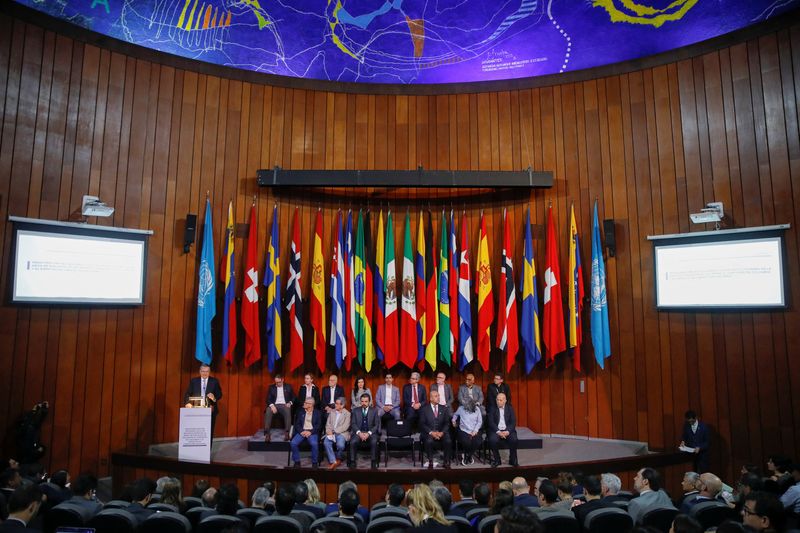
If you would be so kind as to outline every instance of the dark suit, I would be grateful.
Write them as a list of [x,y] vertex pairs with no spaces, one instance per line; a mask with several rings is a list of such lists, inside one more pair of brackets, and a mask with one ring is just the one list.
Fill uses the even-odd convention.
[[306,414],[305,410],[298,411],[295,418],[294,429],[294,434],[291,440],[291,448],[292,460],[296,463],[300,461],[299,450],[299,446],[302,441],[307,440],[311,448],[312,456],[312,463],[316,465],[319,461],[319,436],[322,429],[322,414],[317,410],[313,408],[311,416],[311,422],[312,426],[311,433],[308,437],[304,437],[300,434],[305,430],[303,428]]
[[444,406],[438,406],[438,416],[434,416],[434,412],[432,404],[428,403],[419,409],[420,438],[422,441],[428,460],[432,462],[433,445],[437,441],[429,434],[432,432],[444,432],[438,442],[442,445],[444,456],[444,462],[449,464],[451,450],[450,423],[450,419],[452,415],[449,409]]
[[604,508],[615,507],[608,502],[603,500],[602,498],[597,498],[599,499],[590,500],[580,505],[573,507],[572,510],[575,515],[581,529],[585,531],[584,523],[586,518],[590,512]]
[[[320,408],[323,409],[326,407],[335,408],[335,400],[340,397],[346,398],[343,388],[339,384],[335,388],[335,393],[331,398],[331,390],[330,386],[326,386],[321,389],[321,395]],[[345,398],[345,408],[347,401]]]
[[350,458],[350,464],[356,463],[356,453],[362,442],[358,432],[363,432],[363,429],[366,425],[366,430],[371,433],[365,442],[369,443],[371,455],[371,460],[374,465],[377,461],[377,446],[380,430],[380,415],[377,408],[368,406],[367,411],[366,424],[364,424],[364,417],[362,407],[354,407],[351,411],[351,421]]
[[[455,399],[453,393],[452,386],[448,383],[444,383],[444,398],[442,401],[442,396],[440,393],[440,404],[443,403],[452,410],[452,405]],[[433,383],[430,387],[430,392],[436,391],[440,390],[437,383]]]
[[[214,430],[215,426],[216,418],[218,414],[218,404],[222,397],[222,391],[218,380],[213,377],[209,377],[206,386],[206,395],[213,394],[215,399],[211,405],[212,412],[211,421],[211,440],[213,441]],[[198,397],[202,396],[202,380],[199,376],[191,379],[184,396],[184,405],[189,402],[189,397]]]
[[708,455],[710,444],[710,434],[708,426],[701,421],[697,421],[698,426],[696,432],[692,432],[691,426],[685,421],[682,434],[682,440],[687,447],[695,448],[699,448],[699,452],[694,456],[694,471],[700,473],[709,471],[709,460]]
[[[500,418],[500,411],[495,404],[495,409],[487,411],[487,438],[489,447],[493,455],[493,462],[500,463],[498,444],[502,440],[497,434]],[[504,439],[507,443],[510,451],[509,463],[513,464],[517,463],[517,449],[516,418],[513,408],[510,404],[506,404],[504,408],[504,417],[506,426],[506,430],[510,434]]]
[[154,509],[150,509],[143,506],[139,502],[134,502],[123,510],[132,514],[136,519],[138,524],[141,525],[144,521],[147,518],[156,512]]
[[22,522],[15,519],[10,519],[0,524],[0,533],[42,533],[39,529],[30,528],[26,527]]
[[292,511],[299,510],[308,511],[312,513],[317,519],[325,517],[324,509],[322,507],[315,505],[311,505],[303,503],[295,503],[293,507]]
[[540,505],[537,497],[529,493],[519,494],[521,495],[514,496],[514,505],[517,505],[525,507],[539,507]]
[[506,395],[507,404],[511,404],[511,396],[510,387],[504,382],[499,385],[499,386],[493,383],[490,383],[487,388],[486,399],[486,407],[487,411],[497,410],[497,405],[496,401],[498,394],[503,393]]
[[279,415],[283,418],[287,434],[292,421],[292,409],[295,403],[295,398],[293,390],[290,384],[284,382],[282,386],[285,404],[275,404],[278,399],[278,388],[274,383],[269,386],[266,401],[265,417],[264,419],[265,435],[269,435],[272,419],[274,415],[270,407],[274,404]]
[[[418,416],[418,412],[413,409],[412,404],[412,385],[408,383],[403,386],[403,406],[405,420],[412,421],[412,422],[416,420]],[[420,410],[427,404],[427,394],[424,386],[418,383],[417,388],[418,401],[421,405]]]
[[[311,398],[313,398],[315,402],[315,408],[320,410],[321,406],[320,390],[318,386],[311,384]],[[297,399],[297,406],[302,405],[306,398],[307,392],[307,388],[305,384],[299,388]]]

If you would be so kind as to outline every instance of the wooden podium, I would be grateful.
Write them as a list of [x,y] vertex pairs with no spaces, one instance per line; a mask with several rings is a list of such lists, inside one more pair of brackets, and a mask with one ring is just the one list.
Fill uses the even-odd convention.
[[190,408],[182,407],[180,411],[178,461],[210,463],[211,447],[211,423],[212,409],[208,407],[194,407]]

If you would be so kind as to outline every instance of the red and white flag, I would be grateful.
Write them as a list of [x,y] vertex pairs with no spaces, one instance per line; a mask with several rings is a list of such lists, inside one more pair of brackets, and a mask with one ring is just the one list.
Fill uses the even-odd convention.
[[247,368],[261,358],[259,326],[258,295],[259,277],[257,266],[257,241],[256,218],[256,209],[254,204],[251,208],[248,241],[245,263],[245,273],[243,281],[243,294],[241,308],[241,315],[242,325],[245,335],[244,361]]

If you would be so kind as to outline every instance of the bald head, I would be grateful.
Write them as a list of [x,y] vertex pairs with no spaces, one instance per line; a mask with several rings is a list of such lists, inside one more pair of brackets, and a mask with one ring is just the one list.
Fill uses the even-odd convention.
[[515,497],[516,496],[529,493],[530,488],[525,478],[523,477],[515,477],[512,481],[512,491]]
[[700,494],[710,498],[714,498],[721,492],[723,484],[719,477],[711,473],[704,473],[700,475],[700,487],[701,489]]

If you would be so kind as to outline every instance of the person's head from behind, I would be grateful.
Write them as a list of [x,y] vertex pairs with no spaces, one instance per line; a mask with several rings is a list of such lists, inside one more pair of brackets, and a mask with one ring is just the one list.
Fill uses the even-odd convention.
[[17,487],[12,494],[8,497],[7,508],[9,515],[22,520],[27,523],[31,521],[36,515],[42,503],[42,493],[38,485],[30,484]]
[[704,529],[700,523],[693,517],[683,514],[677,514],[673,520],[669,533],[703,533]]
[[444,515],[448,514],[452,505],[452,495],[446,487],[442,486],[434,489],[433,492],[434,497],[439,505]]
[[548,479],[541,481],[538,491],[541,498],[542,502],[545,506],[549,506],[557,502],[559,498],[558,490],[555,484],[551,480]]
[[204,491],[201,497],[204,506],[210,508],[216,508],[218,501],[219,497],[217,488],[210,487]]
[[752,492],[763,490],[764,482],[762,477],[755,473],[748,472],[742,475],[738,484],[739,492],[742,496],[746,496]]
[[237,485],[231,483],[222,486],[218,493],[219,497],[217,505],[217,510],[220,514],[231,515],[235,515],[238,509],[239,493]]
[[428,519],[432,520],[441,524],[449,525],[449,522],[444,518],[444,514],[439,504],[436,500],[429,486],[424,484],[418,484],[407,492],[407,501],[409,512],[409,517],[414,525],[418,526],[424,521]]
[[478,505],[488,506],[490,501],[491,495],[491,490],[488,484],[484,483],[480,483],[474,487],[474,497]]
[[691,471],[685,473],[681,483],[681,489],[686,493],[698,490],[696,489],[700,476],[698,473]]
[[603,497],[616,495],[621,489],[621,479],[614,474],[610,473],[605,473],[601,475],[601,493]]
[[131,489],[131,497],[133,502],[139,503],[143,506],[147,506],[151,499],[152,495],[156,490],[157,484],[148,478],[143,478],[135,481]]
[[595,499],[601,497],[602,488],[601,481],[599,477],[594,475],[590,475],[585,477],[584,476],[582,485],[584,489],[584,494],[587,500],[590,499]]
[[714,498],[722,491],[722,480],[717,476],[709,472],[701,474],[698,486],[701,494],[706,497]]
[[337,495],[337,500],[346,490],[350,489],[355,490],[357,493],[358,491],[357,485],[353,481],[347,480],[339,484]]
[[557,486],[557,490],[559,499],[564,500],[572,500],[572,487],[571,483],[563,481],[559,481],[556,486]]
[[516,496],[530,493],[530,488],[527,481],[524,477],[515,477],[512,481],[512,491],[515,497]]
[[502,489],[495,492],[492,505],[490,509],[488,514],[498,514],[505,508],[511,505],[513,505],[514,499],[513,493],[508,490]]
[[160,502],[178,506],[182,504],[183,500],[182,495],[182,489],[180,481],[176,478],[168,478],[170,479],[163,484]]
[[201,479],[195,482],[193,486],[191,495],[194,497],[201,498],[205,492],[210,486],[209,480]]
[[462,478],[459,482],[459,490],[461,499],[468,498],[472,498],[474,493],[475,483],[471,480]]
[[776,495],[762,491],[749,493],[745,498],[741,512],[744,524],[758,531],[781,531],[784,520],[784,510],[783,505]]
[[546,529],[534,512],[526,507],[515,505],[511,505],[502,509],[500,513],[501,517],[495,524],[494,533],[544,533]]
[[321,495],[318,487],[316,483],[313,479],[309,478],[302,481],[306,486],[308,490],[308,497],[306,501],[309,503],[319,503],[321,500]]
[[66,470],[60,470],[51,475],[50,482],[62,488],[62,489],[67,487],[67,485],[71,483],[69,472]]
[[387,490],[386,497],[386,501],[388,505],[398,507],[396,506],[401,506],[402,502],[405,497],[405,490],[402,485],[394,483],[389,486]]
[[339,496],[338,503],[340,515],[349,517],[354,516],[357,511],[360,501],[359,495],[357,491],[352,489],[347,489]]
[[97,487],[97,480],[92,474],[81,474],[71,484],[71,489],[75,495],[87,499],[93,499],[95,491]]
[[282,484],[277,489],[275,497],[275,503],[276,513],[280,515],[289,515],[294,507],[295,501],[295,490],[293,484],[289,483]]
[[659,491],[661,487],[660,479],[660,475],[655,469],[647,467],[638,471],[634,479],[634,487],[637,492],[641,493],[648,490]]
[[251,501],[251,507],[261,509],[265,509],[267,501],[269,498],[269,493],[267,489],[263,487],[258,487],[253,493]]
[[295,492],[295,504],[303,504],[307,501],[308,497],[308,487],[304,482],[300,482],[295,484],[294,488]]

